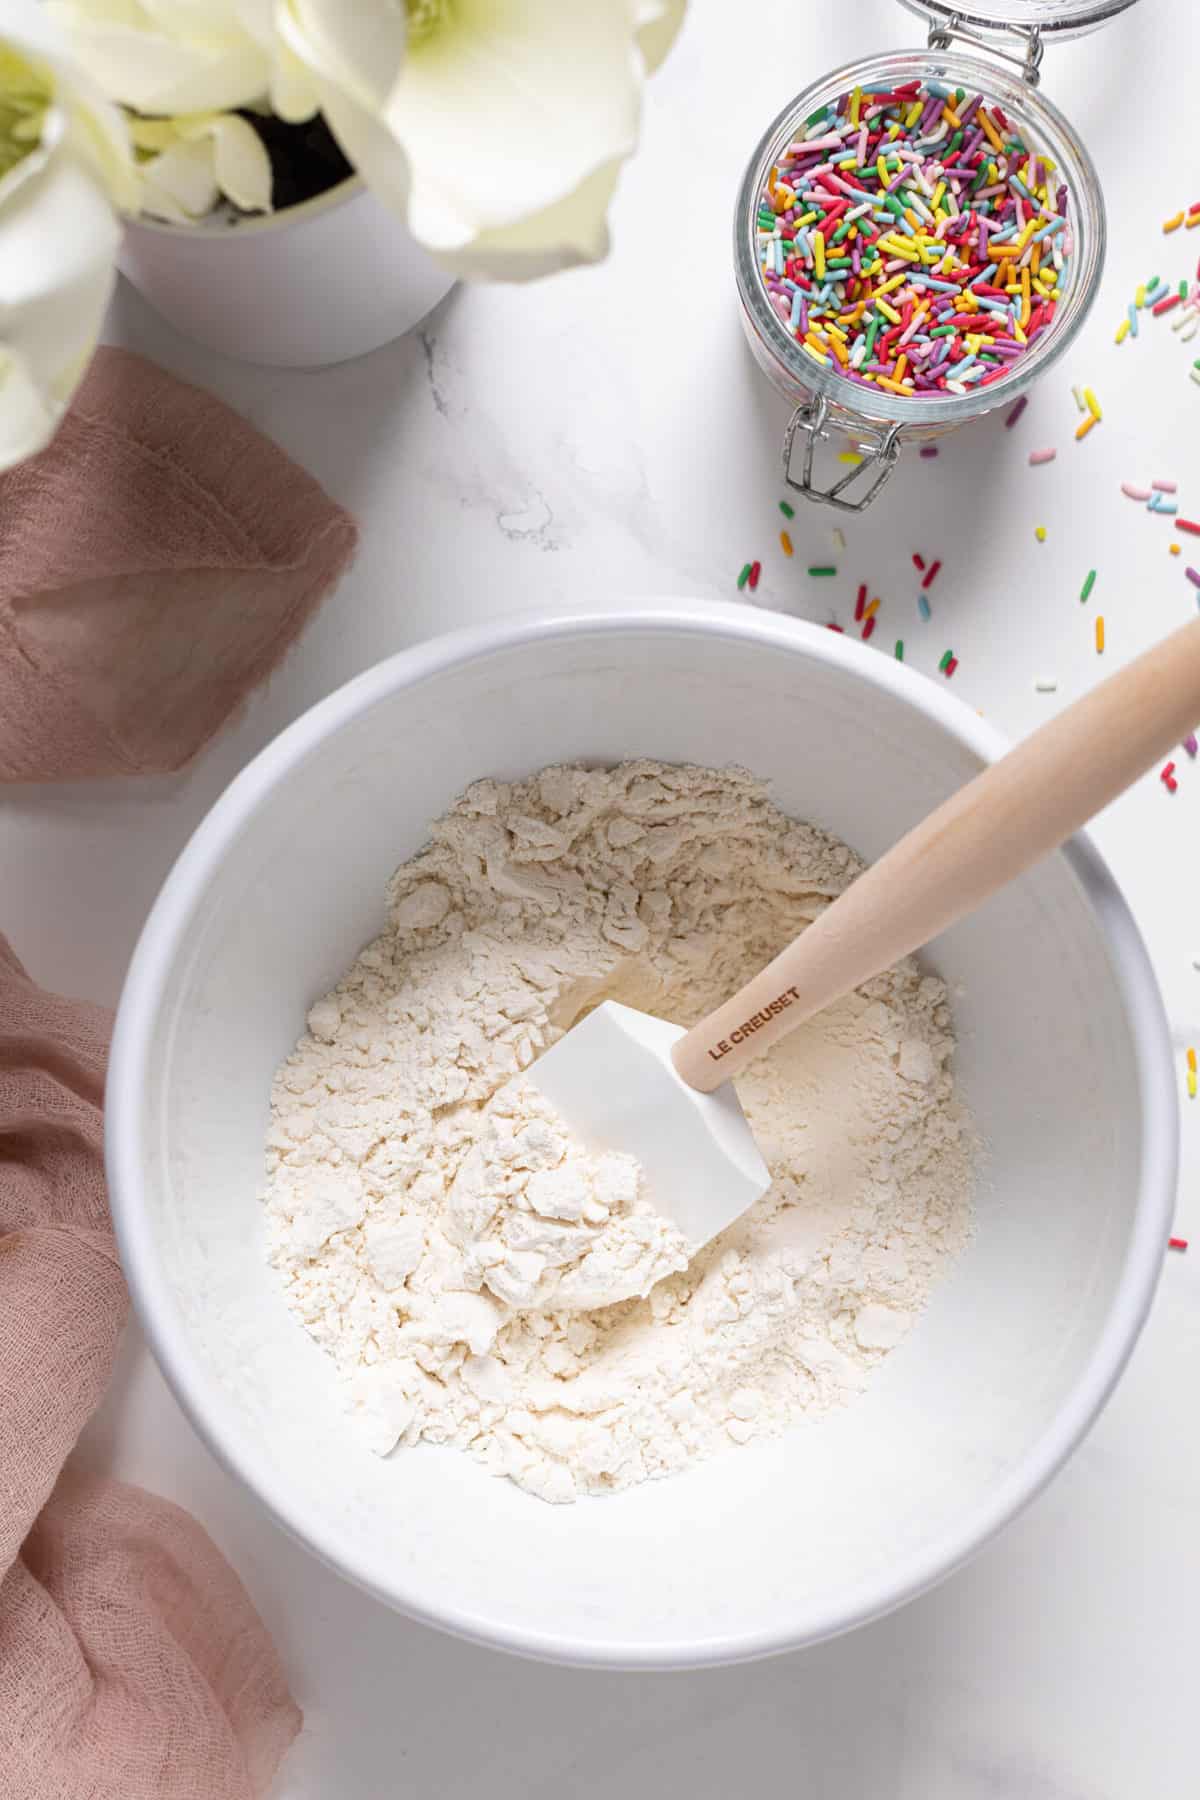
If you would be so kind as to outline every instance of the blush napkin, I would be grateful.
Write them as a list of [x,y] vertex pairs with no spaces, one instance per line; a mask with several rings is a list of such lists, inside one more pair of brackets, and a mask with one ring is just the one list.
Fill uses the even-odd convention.
[[[99,1008],[36,987],[0,935],[0,1793],[4,1800],[259,1800],[301,1723],[269,1635],[240,1582],[201,1527],[178,1507],[127,1485],[64,1468],[72,1447],[106,1391],[128,1305],[107,1208],[102,1159],[102,1088],[110,1017]],[[173,771],[191,759],[281,657],[352,555],[355,524],[302,469],[221,403],[126,351],[100,350],[57,439],[40,457],[0,476],[0,780],[36,781]]]
[[242,1585],[201,1527],[182,1510],[133,1486],[62,1471],[67,1455],[107,1387],[128,1302],[109,1220],[103,1171],[101,1105],[109,1016],[96,1006],[55,996],[34,985],[0,936],[0,1493],[0,1791],[7,1800],[257,1800],[301,1723],[270,1639]]
[[0,475],[0,780],[28,782],[173,771],[187,763],[279,661],[351,557],[356,539],[354,522],[303,469],[221,402],[127,350],[100,349],[55,440],[41,455]]

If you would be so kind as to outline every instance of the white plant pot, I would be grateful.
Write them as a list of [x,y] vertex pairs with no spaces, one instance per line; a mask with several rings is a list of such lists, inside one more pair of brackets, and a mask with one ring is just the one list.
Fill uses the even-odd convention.
[[248,362],[295,367],[321,367],[362,355],[406,333],[422,320],[454,283],[429,257],[399,220],[354,177],[312,200],[271,215],[183,227],[142,218],[128,222],[119,261],[121,270],[144,296],[177,330],[208,347]]

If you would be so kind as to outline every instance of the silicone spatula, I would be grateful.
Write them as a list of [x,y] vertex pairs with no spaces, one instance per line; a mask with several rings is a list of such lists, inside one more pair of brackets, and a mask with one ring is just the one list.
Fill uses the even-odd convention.
[[733,1080],[749,1062],[818,1011],[926,943],[1056,848],[1183,739],[1200,718],[1200,618],[1187,625],[1065,710],[964,786],[892,847],[751,981],[689,1030],[614,1003],[604,1003],[574,1027],[526,1073],[583,1142],[632,1154],[643,1166],[650,1200],[698,1249],[735,1220],[768,1188],[771,1178],[734,1092]]

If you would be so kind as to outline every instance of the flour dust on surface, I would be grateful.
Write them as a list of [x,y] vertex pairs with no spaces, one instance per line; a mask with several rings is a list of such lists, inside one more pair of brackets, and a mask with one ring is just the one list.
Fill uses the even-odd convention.
[[[425,1442],[458,1446],[545,1501],[605,1494],[669,1473],[851,1402],[906,1333],[969,1236],[975,1132],[953,1088],[953,1028],[944,985],[909,959],[804,1025],[745,1071],[737,1090],[774,1179],[766,1196],[689,1264],[662,1230],[627,1158],[587,1154],[516,1077],[595,1003],[612,998],[688,1026],[744,982],[851,882],[862,864],[828,833],[784,816],[752,774],[637,761],[606,770],[552,767],[521,783],[476,782],[432,828],[431,843],[392,878],[387,927],[308,1017],[308,1029],[274,1081],[265,1191],[270,1255],[288,1304],[327,1354],[363,1440],[381,1456]],[[636,1258],[643,1297],[585,1310]]]

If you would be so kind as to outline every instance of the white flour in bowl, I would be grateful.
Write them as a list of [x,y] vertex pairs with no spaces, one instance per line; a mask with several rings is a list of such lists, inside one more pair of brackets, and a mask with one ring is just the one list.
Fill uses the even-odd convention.
[[[424,1441],[456,1445],[547,1501],[614,1492],[850,1401],[908,1329],[969,1234],[974,1134],[947,1067],[954,1045],[945,987],[909,960],[808,1023],[749,1067],[737,1089],[775,1180],[767,1195],[687,1267],[667,1226],[648,1209],[629,1158],[588,1156],[519,1088],[489,1108],[498,1091],[596,1002],[611,998],[689,1025],[754,973],[849,883],[861,865],[843,844],[782,814],[750,774],[636,762],[606,772],[554,767],[523,783],[477,782],[433,829],[431,845],[393,877],[388,927],[309,1017],[309,1030],[275,1078],[265,1191],[271,1255],[289,1304],[333,1360],[352,1415],[377,1453]],[[647,1296],[587,1312],[578,1308],[637,1257]]]

